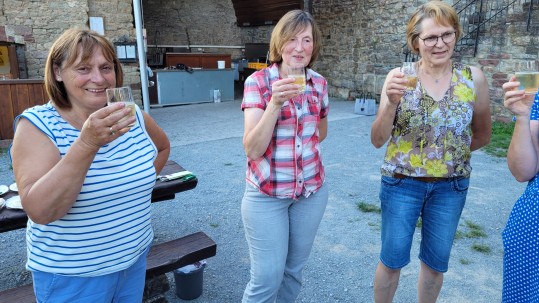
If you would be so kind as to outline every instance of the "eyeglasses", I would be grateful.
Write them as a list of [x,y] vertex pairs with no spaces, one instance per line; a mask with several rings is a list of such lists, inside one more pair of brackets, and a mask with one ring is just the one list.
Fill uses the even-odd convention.
[[456,37],[456,31],[452,31],[454,32],[449,32],[445,33],[440,36],[430,36],[426,38],[417,37],[422,40],[423,40],[425,46],[427,47],[431,47],[435,46],[438,42],[438,40],[440,37],[445,44],[446,44],[450,43],[454,41]]

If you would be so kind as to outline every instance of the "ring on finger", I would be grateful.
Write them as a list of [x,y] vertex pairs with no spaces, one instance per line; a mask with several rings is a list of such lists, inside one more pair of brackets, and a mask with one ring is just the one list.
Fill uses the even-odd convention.
[[115,132],[112,127],[113,126],[109,127],[110,132],[110,136],[112,136],[116,133]]

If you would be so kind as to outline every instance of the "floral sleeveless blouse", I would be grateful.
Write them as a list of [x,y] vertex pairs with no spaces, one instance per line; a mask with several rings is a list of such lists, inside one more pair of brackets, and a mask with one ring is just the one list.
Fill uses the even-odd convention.
[[381,170],[382,175],[391,176],[396,173],[414,177],[469,177],[472,169],[470,165],[471,152],[470,147],[472,137],[471,124],[476,97],[470,67],[454,61],[450,87],[441,100],[436,101],[423,89],[420,79],[415,90],[407,90],[398,106],[391,137],[389,141]]

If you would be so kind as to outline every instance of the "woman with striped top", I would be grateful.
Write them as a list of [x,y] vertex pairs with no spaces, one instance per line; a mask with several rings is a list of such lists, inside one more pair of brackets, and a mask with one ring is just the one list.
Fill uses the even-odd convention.
[[[47,104],[30,108],[16,118],[16,131],[10,153],[23,207],[29,217],[26,234],[27,250],[26,268],[32,272],[34,291],[38,302],[141,302],[144,288],[146,256],[153,238],[150,214],[151,193],[157,174],[167,161],[170,149],[168,138],[152,118],[136,107],[136,116],[129,116],[130,110],[121,103],[107,106],[105,90],[123,85],[123,72],[113,46],[107,39],[92,31],[71,28],[63,33],[53,44],[46,62],[45,84],[50,100]],[[135,127],[127,126],[136,121]]]

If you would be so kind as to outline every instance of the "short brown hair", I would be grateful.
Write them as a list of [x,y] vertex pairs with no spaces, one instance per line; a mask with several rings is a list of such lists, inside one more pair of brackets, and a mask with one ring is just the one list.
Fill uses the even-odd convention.
[[123,71],[120,63],[117,57],[112,43],[103,36],[93,31],[85,29],[77,29],[73,28],[67,30],[53,43],[46,61],[44,80],[46,90],[51,102],[60,108],[71,108],[71,104],[63,83],[56,80],[54,69],[57,66],[63,68],[73,65],[79,56],[79,52],[82,51],[81,57],[81,61],[84,62],[90,58],[97,47],[101,48],[103,54],[106,59],[113,63],[116,76],[116,87],[123,86]]
[[410,50],[415,53],[419,53],[419,49],[415,45],[416,40],[417,42],[419,36],[422,31],[421,25],[422,21],[428,18],[433,18],[437,24],[445,26],[450,26],[454,28],[456,32],[456,37],[455,39],[457,42],[462,34],[462,30],[459,21],[458,16],[454,8],[450,5],[442,1],[430,1],[417,8],[415,12],[411,16],[408,22],[406,29],[407,44]]
[[270,57],[269,59],[271,63],[282,63],[282,53],[285,43],[296,34],[301,32],[311,25],[313,37],[313,50],[310,61],[307,67],[311,67],[314,62],[318,57],[321,46],[321,33],[312,16],[310,13],[300,10],[293,10],[286,13],[278,22],[272,32],[270,42]]

